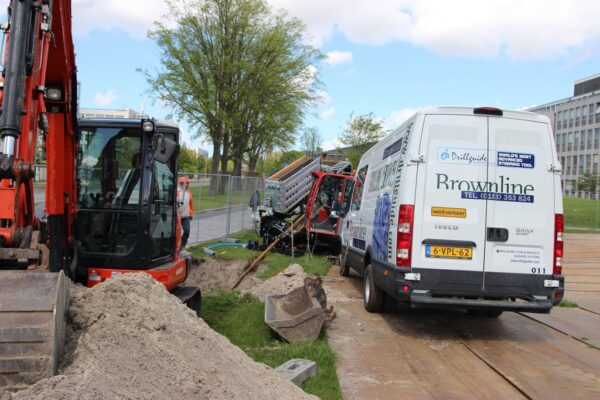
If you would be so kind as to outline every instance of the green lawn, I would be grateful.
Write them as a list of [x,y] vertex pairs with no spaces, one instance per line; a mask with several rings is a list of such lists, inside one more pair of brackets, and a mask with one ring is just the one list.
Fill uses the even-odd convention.
[[209,186],[192,186],[190,188],[193,198],[194,207],[196,211],[210,209],[227,207],[230,200],[232,205],[249,204],[252,191],[250,190],[232,190],[230,198],[227,191],[220,194],[210,193],[210,189]]
[[568,231],[577,232],[577,229],[568,229],[571,228],[591,228],[600,229],[599,213],[600,201],[576,198],[574,197],[564,197],[563,199],[565,226]]
[[335,355],[329,345],[325,333],[317,341],[291,344],[278,340],[264,322],[264,304],[249,295],[242,296],[237,292],[221,292],[216,294],[203,298],[202,317],[214,330],[227,337],[231,342],[239,347],[253,359],[274,368],[293,358],[308,359],[317,362],[317,376],[304,382],[302,388],[307,392],[315,395],[322,399],[342,399],[335,367]]
[[[255,360],[275,368],[292,358],[301,358],[317,362],[317,376],[306,381],[302,384],[302,389],[323,399],[342,399],[335,367],[335,354],[329,346],[325,332],[317,341],[291,344],[280,341],[264,322],[264,304],[249,295],[242,295],[237,291],[221,291],[202,298],[202,317],[213,329],[226,337]],[[277,274],[293,262],[301,264],[307,273],[325,275],[329,267],[325,256],[315,255],[311,257],[305,256],[294,258],[279,254],[271,253],[263,260],[269,266],[258,278],[266,279]],[[215,249],[217,259],[247,259],[257,256],[260,252],[234,247],[224,247]],[[259,239],[254,232],[246,231],[231,235],[243,242]],[[218,241],[211,241],[194,246],[189,250],[195,255],[201,257],[211,257],[203,253],[202,248]]]

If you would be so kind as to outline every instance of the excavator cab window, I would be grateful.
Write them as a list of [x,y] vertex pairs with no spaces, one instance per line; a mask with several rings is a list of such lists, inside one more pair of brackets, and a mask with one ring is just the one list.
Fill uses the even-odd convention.
[[338,222],[337,218],[332,215],[332,208],[335,202],[339,203],[343,195],[343,188],[344,178],[337,176],[324,176],[321,181],[315,199],[310,218],[311,218],[311,224],[314,229],[334,231]]
[[[176,211],[174,208],[176,191],[175,184],[176,174],[175,169],[176,153],[172,150],[167,158],[155,157],[153,163],[152,198],[152,204],[150,222],[151,251],[152,259],[156,259],[170,255],[174,247],[174,223],[173,219]],[[154,154],[157,155],[156,149],[160,149],[164,143],[177,143],[173,135],[166,134],[156,135],[153,139],[153,144]]]
[[139,217],[140,189],[142,175],[141,142],[141,130],[99,127],[80,130],[80,150],[78,154],[77,173],[78,195],[78,222],[80,233],[80,243],[82,251],[114,254],[128,254],[136,244]]

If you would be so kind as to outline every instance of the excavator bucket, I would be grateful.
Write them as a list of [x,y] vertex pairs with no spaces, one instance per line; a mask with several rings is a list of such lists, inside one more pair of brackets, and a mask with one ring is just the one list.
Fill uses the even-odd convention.
[[42,378],[54,375],[57,371],[58,363],[63,351],[65,326],[65,316],[67,308],[67,288],[65,275],[62,271],[58,273],[23,271],[0,271],[0,389],[17,390]]
[[267,295],[265,301],[265,323],[287,342],[294,342],[314,340],[318,338],[325,320],[325,312],[316,298],[312,297],[307,288],[302,286],[285,295]]

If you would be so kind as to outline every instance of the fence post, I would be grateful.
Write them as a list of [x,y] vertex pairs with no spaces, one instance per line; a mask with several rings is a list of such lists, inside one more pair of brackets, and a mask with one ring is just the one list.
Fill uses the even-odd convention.
[[231,199],[232,183],[231,179],[232,177],[233,176],[229,175],[228,184],[228,192],[227,199],[228,207],[227,213],[226,230],[226,237],[229,237],[230,233],[231,210]]
[[246,209],[245,201],[246,197],[245,196],[245,183],[246,183],[243,175],[241,175],[240,180],[241,180],[242,192],[241,198],[242,210],[241,229],[242,232],[244,229],[245,207]]

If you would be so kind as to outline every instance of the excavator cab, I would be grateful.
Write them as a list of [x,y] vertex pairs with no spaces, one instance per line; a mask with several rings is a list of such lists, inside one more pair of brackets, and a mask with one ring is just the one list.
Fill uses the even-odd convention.
[[314,236],[318,235],[321,242],[326,243],[333,247],[339,246],[339,239],[338,234],[341,220],[349,210],[352,190],[354,186],[354,178],[350,175],[316,171],[312,173],[314,177],[313,183],[306,204],[306,211],[307,221],[306,226],[309,233]]
[[[82,119],[79,123],[79,135],[80,139],[76,170],[77,198],[77,213],[75,219],[75,235],[77,239],[76,279],[92,286],[117,273],[145,270],[161,276],[160,280],[171,290],[185,279],[185,259],[179,260],[177,249],[178,229],[176,194],[178,129],[175,124],[163,121],[114,119]],[[177,264],[182,267],[178,276],[164,276],[156,271],[168,270]]]

